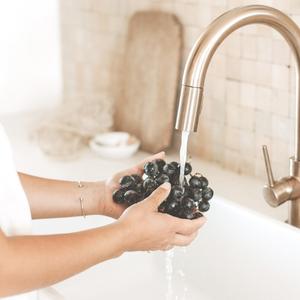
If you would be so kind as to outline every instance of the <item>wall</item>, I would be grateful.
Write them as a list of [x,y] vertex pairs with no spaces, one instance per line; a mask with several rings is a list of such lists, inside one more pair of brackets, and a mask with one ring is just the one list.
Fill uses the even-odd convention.
[[61,73],[58,1],[49,0],[45,1],[33,0],[22,1],[18,0],[0,1],[0,47],[1,51],[0,62],[0,113],[3,114],[37,109],[52,106],[58,103],[60,99],[62,82]]
[[[251,25],[240,30],[231,35],[216,52],[208,72],[205,89],[205,100],[198,133],[192,135],[190,142],[190,150],[193,154],[218,163],[234,171],[265,178],[261,149],[261,144],[268,144],[275,175],[288,175],[288,158],[293,148],[293,137],[292,132],[295,115],[294,102],[295,90],[294,64],[287,44],[276,32],[262,25]],[[184,49],[182,58],[184,62],[191,47],[204,28],[216,17],[227,10],[237,6],[251,4],[265,4],[281,9],[290,16],[300,25],[300,0],[180,0],[166,1],[144,0],[84,0],[62,1],[63,66],[65,83],[64,96],[68,99],[79,99],[84,95],[97,98],[101,93],[109,93],[116,88],[118,70],[124,49],[125,35],[129,17],[137,10],[146,9],[156,9],[175,13],[184,25]],[[176,134],[174,143],[178,146],[179,138]]]

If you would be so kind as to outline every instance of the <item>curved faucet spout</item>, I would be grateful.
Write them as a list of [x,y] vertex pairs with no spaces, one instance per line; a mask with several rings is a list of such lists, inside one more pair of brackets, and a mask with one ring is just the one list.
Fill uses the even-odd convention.
[[264,24],[273,28],[279,32],[289,44],[296,60],[296,98],[297,96],[296,111],[295,154],[295,161],[300,160],[300,141],[299,137],[300,123],[300,97],[299,90],[300,58],[300,30],[296,23],[290,18],[279,10],[267,6],[259,5],[251,5],[233,9],[225,13],[216,19],[211,24],[203,33],[196,42],[191,51],[185,66],[183,77],[179,104],[175,128],[184,131],[197,131],[199,117],[203,99],[203,89],[207,70],[212,57],[216,50],[225,38],[237,29],[249,24]]

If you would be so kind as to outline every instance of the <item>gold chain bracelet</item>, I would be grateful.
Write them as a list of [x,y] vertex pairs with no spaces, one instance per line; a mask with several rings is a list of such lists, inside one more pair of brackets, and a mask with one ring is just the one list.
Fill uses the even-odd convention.
[[[86,215],[84,208],[84,199],[81,195],[79,198],[79,199],[81,211],[82,216],[83,216],[85,219]],[[81,181],[78,181],[77,184],[78,188],[83,188],[84,186]]]

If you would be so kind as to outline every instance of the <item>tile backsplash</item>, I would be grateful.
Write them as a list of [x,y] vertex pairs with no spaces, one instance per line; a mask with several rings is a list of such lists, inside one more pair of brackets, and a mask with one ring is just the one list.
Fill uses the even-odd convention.
[[[252,175],[261,178],[265,178],[265,173],[261,147],[262,143],[268,145],[274,171],[276,177],[288,175],[288,158],[293,154],[294,140],[295,96],[295,63],[288,45],[278,33],[264,25],[250,25],[235,32],[224,41],[215,54],[210,65],[205,85],[205,97],[198,132],[193,134],[190,141],[190,153],[215,162],[236,172]],[[183,25],[184,37],[184,45],[182,61],[182,69],[193,44],[202,31],[213,19],[227,10],[237,6],[253,4],[269,5],[282,10],[300,26],[300,0],[172,0],[62,0],[61,5],[61,15],[64,94],[66,100],[79,100],[85,97],[98,97],[103,94],[114,97],[118,95],[118,72],[123,56],[128,20],[133,13],[139,10],[151,9],[171,12],[177,15]],[[178,148],[179,136],[175,133],[174,143]]]

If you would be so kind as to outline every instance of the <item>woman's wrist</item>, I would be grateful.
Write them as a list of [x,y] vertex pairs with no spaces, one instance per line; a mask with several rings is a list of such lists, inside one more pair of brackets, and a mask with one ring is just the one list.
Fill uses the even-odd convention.
[[105,193],[103,192],[105,191],[104,182],[100,181],[96,181],[98,182],[81,182],[79,183],[83,186],[79,188],[79,196],[82,200],[82,204],[81,209],[84,210],[80,213],[83,215],[102,215],[104,214],[103,199]]

